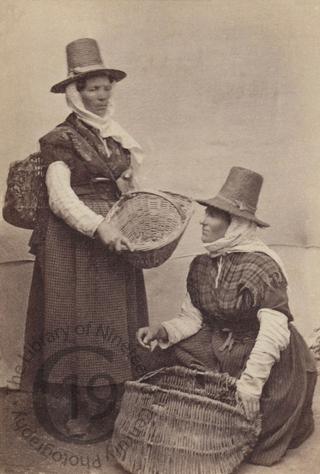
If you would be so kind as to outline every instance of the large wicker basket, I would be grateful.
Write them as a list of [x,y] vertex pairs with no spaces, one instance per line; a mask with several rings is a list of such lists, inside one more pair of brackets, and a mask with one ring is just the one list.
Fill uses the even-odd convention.
[[188,224],[193,212],[192,200],[188,197],[177,194],[167,192],[145,191],[137,191],[123,195],[111,209],[108,214],[107,217],[122,233],[134,246],[134,251],[123,251],[123,256],[135,266],[141,268],[150,268],[158,266],[165,262],[171,255],[177,246]]
[[112,442],[114,456],[124,469],[131,473],[148,474],[230,474],[238,467],[255,444],[260,430],[260,418],[250,421],[245,417],[243,408],[237,402],[235,379],[226,374],[198,371],[176,366],[162,369],[147,375],[136,381],[127,382],[119,414],[116,421]]

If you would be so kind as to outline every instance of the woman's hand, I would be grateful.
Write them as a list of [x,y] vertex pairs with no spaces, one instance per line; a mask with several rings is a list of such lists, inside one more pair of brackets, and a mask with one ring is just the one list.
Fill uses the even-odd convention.
[[237,394],[244,407],[245,413],[248,419],[253,419],[259,414],[260,410],[260,398],[256,396],[250,395],[244,392],[237,390]]
[[109,222],[105,220],[98,225],[96,232],[101,241],[111,250],[119,251],[128,249],[128,250],[132,251],[134,250],[132,245],[127,238],[125,238],[117,228]]
[[[139,343],[142,347],[147,349],[151,351],[157,346],[158,341],[168,342],[168,334],[165,328],[161,324],[157,324],[157,325],[145,327],[138,329],[136,336]],[[152,344],[153,341],[156,341],[156,344]]]

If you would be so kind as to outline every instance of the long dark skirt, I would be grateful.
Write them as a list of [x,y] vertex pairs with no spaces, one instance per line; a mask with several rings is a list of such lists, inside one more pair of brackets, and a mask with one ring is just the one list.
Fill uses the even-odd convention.
[[[84,387],[120,384],[141,374],[145,371],[136,355],[136,343],[135,334],[137,329],[148,324],[146,296],[142,271],[131,266],[119,255],[110,251],[98,240],[89,238],[72,229],[51,213],[44,241],[38,246],[30,294],[25,335],[25,342],[21,385],[22,389],[31,390],[37,377],[46,383],[61,384],[69,383]],[[106,202],[101,201],[90,206],[98,212],[107,211]]]
[[[259,439],[248,461],[254,464],[271,465],[280,460],[289,448],[296,447],[300,444],[313,432],[314,424],[312,410],[312,400],[317,377],[317,373],[310,352],[301,336],[294,326],[290,324],[291,340],[288,348],[281,353],[280,361],[273,366],[270,376],[264,387],[261,399],[262,429]],[[204,327],[195,335],[169,349],[171,365],[181,365],[193,368],[204,368],[228,373],[238,379],[241,375],[254,344],[253,338],[235,344],[231,350],[222,348],[227,336],[220,330],[214,330]]]

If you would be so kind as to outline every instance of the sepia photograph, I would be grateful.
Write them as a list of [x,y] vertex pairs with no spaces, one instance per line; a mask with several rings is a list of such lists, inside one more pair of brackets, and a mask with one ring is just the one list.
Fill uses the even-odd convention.
[[2,0],[0,5],[1,49],[0,243],[0,474],[320,474],[320,249],[320,0]]

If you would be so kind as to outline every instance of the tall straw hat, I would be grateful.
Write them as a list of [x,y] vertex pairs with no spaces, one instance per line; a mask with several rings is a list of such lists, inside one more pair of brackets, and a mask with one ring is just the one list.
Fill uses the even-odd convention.
[[66,50],[68,71],[68,78],[56,84],[51,88],[51,92],[56,93],[64,93],[67,85],[83,77],[89,76],[95,72],[105,72],[112,79],[118,82],[126,77],[126,73],[120,70],[106,68],[103,63],[97,42],[93,39],[87,38],[81,38],[70,43],[66,46]]
[[269,227],[269,224],[262,221],[255,216],[259,197],[263,181],[263,177],[259,174],[251,170],[240,167],[232,167],[226,180],[226,181],[217,195],[212,198],[204,200],[195,200],[200,204],[204,206],[214,207],[227,212],[233,215],[245,218],[256,223],[261,227]]

